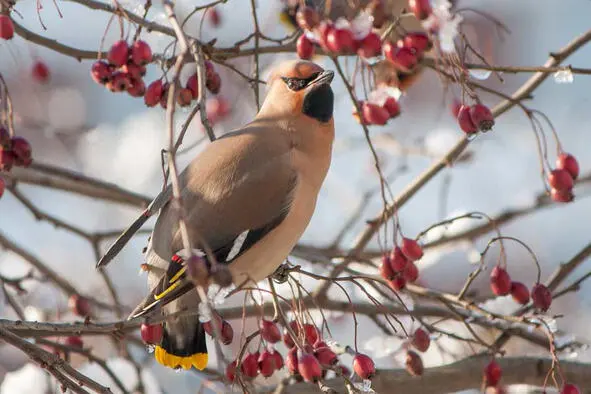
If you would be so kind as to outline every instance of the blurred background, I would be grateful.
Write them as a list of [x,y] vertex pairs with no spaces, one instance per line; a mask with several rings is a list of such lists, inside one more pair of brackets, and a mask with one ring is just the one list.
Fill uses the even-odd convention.
[[[16,37],[0,43],[0,72],[6,80],[15,110],[15,130],[31,142],[35,161],[77,171],[151,198],[162,188],[161,150],[167,146],[164,109],[146,107],[142,100],[110,92],[93,82],[89,76],[92,61],[78,61]],[[508,210],[531,207],[544,191],[531,124],[519,109],[513,109],[498,119],[494,131],[478,137],[469,147],[470,157],[443,171],[408,202],[399,213],[404,233],[413,236],[437,221],[471,211],[481,211],[493,217]],[[464,24],[473,44],[486,53],[492,64],[520,66],[542,65],[552,51],[556,51],[590,28],[591,2],[580,0],[533,0],[507,1],[459,0],[456,5],[486,12],[506,25],[511,32],[500,34],[495,24],[477,13],[464,13]],[[427,69],[401,99],[402,115],[384,127],[370,127],[385,174],[393,174],[390,184],[395,195],[434,160],[442,156],[462,135],[449,109],[452,96],[445,93],[439,76]],[[300,243],[322,247],[328,245],[353,213],[364,204],[362,219],[345,235],[341,247],[349,247],[367,220],[382,210],[378,193],[367,202],[362,196],[379,185],[361,127],[351,116],[352,104],[341,81],[335,79],[335,117],[337,134],[333,162],[313,219]],[[24,247],[87,295],[110,302],[104,283],[94,268],[96,258],[88,241],[39,220],[8,192],[0,200],[0,233]],[[502,233],[521,239],[534,250],[540,263],[543,278],[589,243],[591,204],[588,187],[578,185],[574,204],[552,204],[503,225]],[[552,120],[565,150],[578,158],[583,176],[591,171],[591,119],[590,104],[591,78],[576,74],[572,83],[558,83],[551,76],[526,104],[545,113]],[[14,7],[24,18],[15,20],[31,31],[80,49],[97,50],[111,14],[92,10],[67,1],[57,2],[62,18],[51,1],[44,1],[39,13],[47,30],[42,27],[36,14],[39,1],[21,0]],[[138,214],[140,209],[37,186],[19,185],[20,190],[40,209],[91,233],[124,229]],[[459,289],[473,267],[474,251],[481,251],[490,237],[429,249],[422,261],[420,284],[449,292]],[[217,28],[206,17],[200,29],[200,17],[193,18],[186,31],[207,41],[216,38],[216,46],[229,47],[253,31],[249,1],[233,0],[216,7],[221,20]],[[45,374],[16,349],[0,344],[0,393],[38,394],[51,390]],[[127,246],[108,270],[126,307],[134,307],[146,290],[145,278],[138,273],[147,236],[140,235]],[[247,123],[256,113],[252,90],[231,69],[216,67],[222,78],[221,96],[228,101],[231,113],[213,128],[218,135]],[[551,311],[566,315],[555,322],[558,328],[584,342],[591,342],[591,284],[585,283],[580,290],[556,301]],[[75,320],[68,309],[66,296],[50,285],[33,281],[26,283],[27,294],[19,298],[28,320]],[[160,367],[144,349],[138,346],[135,356],[147,365],[143,377],[147,393],[194,393],[198,373],[176,372]],[[400,367],[404,363],[398,339],[386,338],[369,320],[361,319],[360,348],[374,355],[379,367]],[[282,37],[290,32],[278,17],[284,4],[279,0],[257,0],[261,30],[270,37]],[[508,264],[512,277],[531,285],[535,280],[535,268],[526,250],[508,243]],[[136,376],[132,366],[99,338],[88,337],[84,343],[106,358],[131,387]],[[470,349],[443,338],[438,341],[446,351],[433,347],[424,359],[427,368],[471,354]],[[191,124],[178,160],[181,169],[207,144],[202,126],[197,119]],[[482,71],[471,77],[509,95],[532,74],[502,74],[503,81]],[[0,274],[8,278],[25,275],[31,267],[18,256],[5,250],[0,253]],[[334,338],[346,344],[352,336],[352,324],[337,324],[351,319],[348,315],[330,314]],[[40,58],[51,72],[49,83],[41,84],[31,78],[31,65]],[[172,42],[171,38],[155,32],[141,35],[158,54]],[[565,62],[583,68],[591,68],[591,46],[586,46]],[[109,380],[99,368],[81,359],[73,360],[81,371],[108,384]],[[264,80],[273,64],[296,56],[284,53],[262,56],[261,63]],[[175,5],[180,20],[202,1],[178,0]],[[545,354],[517,341],[509,346],[510,354]],[[228,61],[247,74],[253,72],[253,59],[244,57]],[[154,4],[148,15],[154,22],[169,25],[159,4]],[[495,300],[492,308],[508,313],[517,306],[506,297]],[[105,34],[103,49],[120,37],[116,20]],[[141,15],[143,1],[125,0],[118,4]],[[479,223],[460,221],[449,227],[446,234],[462,231]],[[486,276],[479,278],[473,288],[483,295],[490,295]],[[16,319],[11,307],[1,303],[1,318]],[[158,79],[161,70],[149,65],[146,81]],[[589,350],[570,355],[580,361],[591,361]],[[591,262],[584,263],[573,275],[573,279],[590,270]],[[180,109],[175,117],[180,127],[190,110]],[[498,98],[481,95],[483,101],[492,107]],[[331,69],[331,61],[318,56],[315,61]],[[241,305],[242,297],[224,304]],[[526,388],[514,387],[512,392],[527,392]],[[345,68],[352,69],[354,63],[344,61]],[[102,252],[112,240],[102,242]],[[315,281],[303,280],[312,289]],[[233,327],[239,333],[238,320]]]

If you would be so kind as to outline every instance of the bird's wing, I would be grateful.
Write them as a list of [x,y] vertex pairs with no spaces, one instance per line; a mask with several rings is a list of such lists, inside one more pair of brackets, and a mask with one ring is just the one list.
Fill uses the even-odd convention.
[[[281,223],[289,211],[298,176],[291,162],[291,145],[289,135],[280,129],[251,126],[217,140],[198,156],[180,176],[182,195],[188,229],[194,248],[205,250],[205,246],[212,250],[218,263],[230,263]],[[150,279],[151,293],[135,312],[136,317],[178,298],[192,286],[185,278],[184,269],[171,261],[174,254],[184,249],[179,228],[178,216],[173,204],[169,202],[162,209],[154,228],[146,258],[149,265],[160,269]]]

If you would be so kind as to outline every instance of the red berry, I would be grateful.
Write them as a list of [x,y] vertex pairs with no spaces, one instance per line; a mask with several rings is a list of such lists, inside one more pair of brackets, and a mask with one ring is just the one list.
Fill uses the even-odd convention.
[[164,87],[162,81],[163,80],[156,80],[150,84],[147,88],[144,96],[144,100],[145,104],[149,107],[153,107],[157,105],[160,101],[163,96],[164,91]]
[[417,266],[412,262],[408,262],[408,264],[407,265],[402,273],[402,275],[407,282],[415,283],[418,278],[419,274],[419,272]]
[[305,60],[309,59],[313,56],[314,52],[314,46],[312,43],[305,35],[301,35],[297,40],[296,49],[298,57]]
[[389,41],[384,44],[383,49],[385,57],[389,60],[396,69],[401,72],[408,73],[412,71],[416,66],[418,62],[417,56],[411,48],[403,47],[399,47]]
[[548,176],[548,181],[551,187],[555,189],[563,191],[567,191],[573,188],[574,183],[571,174],[567,170],[561,169],[552,170]]
[[16,165],[26,165],[31,159],[32,153],[32,149],[29,143],[25,138],[21,137],[13,137],[11,140],[11,148],[14,158]]
[[128,63],[121,67],[121,71],[129,75],[131,78],[136,79],[141,79],[144,73],[145,73],[145,69],[143,66],[139,66],[133,63]]
[[234,382],[235,379],[237,362],[236,360],[228,364],[225,371],[226,378],[227,378],[229,382]]
[[152,52],[150,46],[146,42],[142,40],[138,40],[132,45],[131,52],[131,58],[134,63],[139,66],[142,66],[151,62],[152,60]]
[[274,359],[275,365],[277,370],[282,369],[284,365],[284,361],[280,353],[279,352],[274,350],[274,351],[271,352],[271,355]]
[[493,269],[490,276],[490,281],[491,289],[494,294],[498,296],[503,296],[509,294],[511,290],[511,280],[509,275],[505,269],[497,265]]
[[421,352],[426,352],[428,349],[430,345],[430,338],[428,333],[424,330],[420,328],[418,328],[414,333],[411,342],[414,347]]
[[299,7],[299,8],[296,14],[296,21],[299,26],[304,30],[311,30],[317,26],[320,22],[320,18],[318,14],[314,8],[309,6]]
[[207,78],[206,83],[206,88],[213,94],[218,94],[221,88],[221,78],[219,74],[215,72],[213,72],[210,77]]
[[0,170],[5,171],[10,171],[13,165],[15,160],[15,156],[13,152],[9,150],[0,148]]
[[406,282],[405,278],[401,275],[400,274],[395,277],[392,280],[388,281],[388,284],[392,290],[397,291],[401,291],[406,286]]
[[457,119],[459,114],[460,108],[461,110],[462,105],[460,101],[456,99],[454,99],[450,107],[451,112],[453,116]]
[[316,349],[314,352],[315,357],[317,358],[321,365],[326,366],[330,366],[335,365],[338,361],[337,355],[327,346],[323,346]]
[[388,111],[390,118],[392,118],[397,117],[400,113],[400,107],[397,101],[394,97],[388,97],[384,103],[383,107]]
[[5,189],[5,182],[4,178],[0,177],[0,196],[1,198],[4,193]]
[[379,269],[380,269],[380,273],[381,277],[387,280],[389,280],[393,279],[395,275],[395,271],[392,268],[391,257],[388,255],[384,255],[382,258],[382,262]]
[[300,374],[306,382],[315,382],[322,377],[322,370],[321,366],[319,362],[314,355],[308,353],[304,353],[299,357],[297,367]]
[[328,36],[334,29],[333,23],[329,20],[322,20],[319,24],[318,28],[319,36],[319,41],[320,45],[326,50],[328,51],[332,50],[328,47]]
[[575,181],[579,174],[579,165],[576,159],[573,155],[566,153],[561,153],[558,157],[556,161],[556,167],[559,169],[566,170],[571,176]]
[[264,350],[261,354],[258,360],[258,365],[260,372],[263,376],[267,378],[271,376],[274,372],[276,370],[275,359],[268,350]]
[[131,86],[131,82],[128,75],[124,73],[120,72],[113,73],[113,75],[111,80],[107,82],[106,87],[113,92],[122,92],[127,90]]
[[418,54],[430,49],[432,44],[427,34],[423,32],[410,32],[401,39],[397,43],[399,47],[406,47],[414,50]]
[[317,328],[312,324],[306,323],[303,328],[304,328],[305,339],[308,344],[312,345],[318,340],[319,334]]
[[83,346],[83,342],[80,336],[70,336],[66,338],[65,343],[68,346],[76,348],[82,348]]
[[286,346],[291,349],[291,348],[295,348],[295,343],[291,336],[287,330],[285,330],[283,336],[283,341]]
[[244,376],[248,378],[254,378],[258,375],[259,369],[258,361],[259,357],[259,352],[249,353],[244,359],[241,364],[241,371]]
[[423,374],[424,368],[422,360],[420,356],[415,352],[410,350],[407,352],[405,365],[408,373],[413,376],[420,376]]
[[123,66],[127,61],[129,53],[129,48],[127,42],[123,40],[120,40],[113,44],[109,50],[107,58],[110,64],[117,66]]
[[157,344],[161,341],[163,334],[163,328],[161,324],[149,324],[143,323],[140,328],[141,337],[143,341],[149,344]]
[[0,38],[7,40],[12,38],[14,35],[14,26],[12,21],[8,15],[0,15]]
[[112,74],[112,70],[106,62],[102,61],[97,61],[93,63],[91,70],[91,76],[93,80],[97,83],[101,84],[105,84],[111,78]]
[[221,331],[221,341],[224,345],[228,345],[232,343],[234,334],[233,329],[230,323],[224,320],[222,324]]
[[212,26],[217,27],[219,26],[221,22],[221,18],[219,13],[217,9],[215,7],[211,8],[207,11],[207,17]]
[[363,102],[361,106],[362,112],[362,118],[365,124],[372,125],[385,125],[390,117],[388,111],[384,108],[372,103],[367,102]]
[[382,46],[382,42],[380,36],[374,32],[370,32],[360,43],[357,52],[359,56],[366,58],[372,58],[379,55],[381,52]]
[[494,125],[494,118],[489,108],[482,104],[477,104],[472,106],[470,110],[470,117],[474,125],[481,131],[485,132],[490,130]]
[[524,305],[528,303],[530,299],[529,289],[522,283],[513,281],[511,284],[511,288],[510,290],[512,298],[518,303]]
[[128,89],[127,91],[130,96],[135,97],[143,97],[145,93],[146,90],[144,82],[141,78],[135,79],[137,78],[132,78],[131,81],[131,85]]
[[356,374],[363,379],[370,379],[374,376],[375,372],[375,366],[373,360],[368,356],[364,354],[358,353],[353,357],[353,369]]
[[401,245],[401,250],[404,255],[411,261],[415,261],[420,259],[423,255],[423,251],[420,245],[416,240],[408,238],[403,238]]
[[207,116],[211,123],[215,123],[224,118],[229,114],[230,110],[229,106],[226,100],[220,97],[214,97],[207,101],[206,108]]
[[298,369],[297,349],[294,345],[288,352],[286,357],[285,364],[290,374],[294,375],[299,374]]
[[75,314],[82,317],[86,317],[90,314],[91,308],[89,301],[84,297],[80,296],[76,294],[70,296],[68,301],[68,305],[71,311]]
[[548,310],[551,305],[552,301],[552,295],[549,289],[544,285],[539,283],[534,285],[531,292],[531,296],[533,303],[534,307],[538,308],[544,312]]
[[178,91],[177,96],[177,102],[179,106],[184,107],[189,106],[192,100],[192,93],[190,89],[186,88],[182,88]]
[[[215,337],[215,331],[216,329],[221,330],[223,322],[223,321],[220,315],[216,313],[212,313],[211,320],[210,320],[206,322],[202,323],[204,329],[206,333],[212,337]],[[215,325],[214,323],[213,319],[214,321],[215,319]]]
[[432,11],[430,0],[409,0],[408,3],[410,11],[415,15],[417,19],[422,20],[426,19],[431,15]]
[[266,320],[262,320],[260,324],[260,328],[261,336],[264,340],[270,343],[278,343],[281,339],[281,333],[277,325],[272,321]]
[[344,29],[339,29],[333,28],[327,35],[326,39],[326,43],[328,47],[332,52],[339,53],[349,53],[355,50],[355,42],[353,34],[350,30]]
[[577,386],[573,384],[569,383],[568,383],[563,386],[561,391],[560,394],[580,394],[581,392]]
[[457,119],[461,129],[467,134],[472,134],[477,132],[478,130],[477,126],[474,123],[470,115],[470,106],[462,105],[458,112]]
[[390,257],[390,261],[391,267],[394,272],[402,272],[405,268],[409,262],[407,258],[403,253],[400,247],[396,246],[393,250]]
[[33,65],[32,70],[32,75],[33,79],[40,83],[45,83],[49,80],[50,74],[49,68],[48,67],[44,62],[40,61],[36,61]]
[[192,94],[192,99],[197,99],[198,97],[198,77],[196,73],[195,73],[189,77],[186,84],[186,88],[190,90]]
[[502,376],[502,370],[499,364],[493,359],[484,369],[484,375],[485,381],[487,386],[496,386],[499,382]]
[[551,188],[551,197],[553,201],[558,202],[562,202],[566,203],[570,202],[574,200],[574,196],[572,192],[572,190],[558,190],[553,188],[552,190]]

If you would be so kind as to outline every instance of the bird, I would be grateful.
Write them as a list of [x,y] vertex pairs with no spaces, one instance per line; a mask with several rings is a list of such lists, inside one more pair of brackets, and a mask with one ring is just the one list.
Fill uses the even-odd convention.
[[[251,122],[216,139],[197,155],[179,175],[184,216],[195,253],[212,266],[207,250],[211,251],[216,263],[227,267],[235,285],[261,281],[270,275],[282,264],[307,227],[315,209],[317,198],[330,166],[335,131],[333,114],[334,96],[331,85],[335,73],[309,61],[291,60],[282,63],[274,69],[267,83],[267,94],[257,114]],[[187,309],[198,310],[201,300],[187,271],[186,261],[191,254],[184,249],[179,223],[178,211],[172,202],[172,190],[169,184],[141,215],[115,242],[96,265],[101,270],[109,263],[152,214],[159,213],[145,252],[149,293],[128,318],[141,317],[157,309],[166,316]],[[160,364],[176,369],[205,368],[208,360],[204,328],[197,315],[187,316],[178,315],[164,320],[162,340],[155,347],[155,358]]]

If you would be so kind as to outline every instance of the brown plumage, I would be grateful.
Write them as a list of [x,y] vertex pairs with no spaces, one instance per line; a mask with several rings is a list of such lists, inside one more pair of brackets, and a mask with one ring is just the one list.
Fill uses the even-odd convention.
[[[285,259],[306,228],[314,211],[317,196],[330,164],[334,127],[332,115],[333,95],[329,85],[334,75],[310,61],[291,61],[278,67],[269,80],[268,94],[259,112],[251,123],[216,140],[192,161],[179,177],[189,233],[195,247],[204,250],[203,242],[214,252],[217,262],[228,265],[236,285],[248,280],[257,282],[271,274]],[[180,275],[181,265],[171,261],[174,254],[183,255],[183,245],[179,230],[177,214],[170,203],[170,187],[154,201],[151,211],[161,208],[146,253],[146,261],[148,265],[150,294],[136,309],[131,317],[142,315],[159,307],[165,315],[183,309],[197,309],[200,301],[191,281],[183,274],[178,280],[172,278]],[[156,349],[156,360],[169,367],[203,368],[207,361],[204,332],[196,315],[166,320],[163,341]],[[129,238],[131,234],[124,234],[98,264],[104,267]],[[130,227],[130,232],[136,232],[149,215],[144,215]]]

